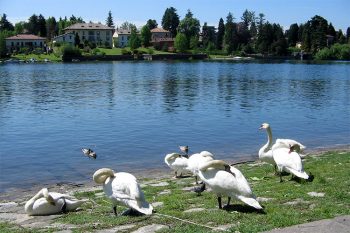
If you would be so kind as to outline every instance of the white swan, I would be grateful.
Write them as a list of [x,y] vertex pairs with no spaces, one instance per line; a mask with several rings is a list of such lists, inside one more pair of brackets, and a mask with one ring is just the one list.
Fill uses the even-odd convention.
[[206,184],[210,186],[213,191],[218,197],[219,208],[222,209],[221,198],[223,196],[228,196],[228,206],[231,198],[239,200],[257,209],[262,209],[262,208],[257,200],[244,176],[239,170],[232,166],[221,160],[213,160],[202,164],[198,170],[198,175]]
[[299,146],[297,146],[291,145],[290,148],[284,148],[286,147],[279,145],[280,142],[276,142],[276,143],[272,148],[272,152],[274,160],[280,173],[280,182],[282,182],[282,171],[285,171],[294,175],[300,178],[307,179],[305,180],[309,179],[309,178],[308,174],[304,171],[302,162],[299,154],[295,151],[294,150],[298,149]]
[[47,188],[42,188],[36,195],[26,202],[25,207],[25,212],[29,215],[47,215],[56,214],[69,211],[73,211],[83,204],[87,200],[78,200],[73,197],[68,195],[55,192],[49,192]]
[[129,173],[123,172],[114,173],[114,171],[108,168],[102,168],[93,173],[93,180],[98,184],[103,184],[103,188],[105,193],[109,199],[113,202],[113,210],[115,215],[117,215],[116,209],[117,203],[128,207],[140,213],[147,215],[151,215],[153,208],[146,200],[140,186],[137,182],[136,177]]
[[197,178],[198,169],[201,164],[214,159],[214,155],[211,153],[207,151],[202,151],[202,152],[194,154],[190,156],[187,162],[188,166],[187,165],[186,170],[190,171],[194,175],[196,179],[196,183],[198,183]]
[[173,170],[175,171],[175,177],[178,177],[178,173],[180,173],[180,177],[182,176],[182,172],[185,171],[188,164],[188,158],[185,157],[177,153],[171,153],[166,155],[164,160],[167,165]]
[[272,151],[272,147],[275,146],[275,150],[277,147],[290,149],[290,145],[295,145],[296,150],[301,157],[305,157],[305,155],[300,154],[306,147],[300,143],[292,139],[277,139],[275,143],[276,144],[273,143],[272,132],[270,125],[267,123],[263,123],[259,129],[265,129],[266,131],[268,136],[268,140],[266,144],[260,148],[259,153],[259,159],[262,161],[275,165],[275,162],[273,158]]

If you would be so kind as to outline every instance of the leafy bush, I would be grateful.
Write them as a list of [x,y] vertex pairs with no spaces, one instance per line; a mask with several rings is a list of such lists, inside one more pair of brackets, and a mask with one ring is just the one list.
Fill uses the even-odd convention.
[[71,45],[66,45],[62,47],[61,48],[62,60],[65,60],[66,58],[73,57],[79,57],[81,56],[81,52],[78,48]]
[[147,51],[148,54],[154,54],[154,49],[150,48],[148,48]]
[[124,48],[121,50],[121,54],[124,55],[131,55],[131,52]]
[[30,49],[27,47],[21,47],[19,51],[20,54],[23,54],[28,55],[30,53]]
[[321,50],[316,53],[315,58],[317,60],[350,60],[350,44],[338,44],[338,43],[330,47],[332,48],[325,48]]

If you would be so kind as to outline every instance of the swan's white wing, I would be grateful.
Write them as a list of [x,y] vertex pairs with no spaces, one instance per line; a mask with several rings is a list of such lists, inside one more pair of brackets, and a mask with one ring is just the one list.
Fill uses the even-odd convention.
[[293,145],[298,144],[300,148],[300,151],[298,152],[302,152],[306,147],[302,144],[299,142],[292,139],[277,139],[276,142],[273,147],[274,149],[281,148],[288,148],[288,149]]
[[173,166],[174,170],[178,170],[181,171],[185,169],[186,169],[186,168],[188,165],[188,159],[184,157],[180,157],[176,158],[172,165],[172,168]]
[[304,172],[303,167],[303,165],[300,157],[298,153],[294,152],[289,153],[289,149],[285,148],[279,148],[273,150],[273,156],[276,163],[279,168],[286,171],[291,173],[299,177],[306,179],[308,179],[308,175]]
[[128,173],[119,172],[121,173],[116,173],[114,178],[109,182],[105,184],[104,189],[106,194],[112,201],[121,203],[126,206],[134,209],[142,213],[147,214],[151,214],[153,207],[146,202],[143,193],[134,176]]
[[30,215],[48,215],[60,213],[62,212],[62,208],[64,204],[64,202],[62,199],[58,200],[55,200],[55,205],[53,205],[47,202],[47,200],[43,197],[38,199],[34,202]]

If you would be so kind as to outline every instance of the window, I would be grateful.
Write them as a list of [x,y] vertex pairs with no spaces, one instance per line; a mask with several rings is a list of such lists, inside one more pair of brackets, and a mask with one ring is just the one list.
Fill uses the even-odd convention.
[[[11,42],[11,46],[14,46],[14,42]],[[22,43],[23,43],[23,42],[22,41]]]
[[108,31],[106,31],[106,36],[109,36],[110,34],[110,32]]

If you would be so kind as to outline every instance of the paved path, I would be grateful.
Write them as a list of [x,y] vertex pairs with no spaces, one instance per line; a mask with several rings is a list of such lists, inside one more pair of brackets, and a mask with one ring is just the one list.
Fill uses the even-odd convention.
[[347,216],[341,216],[331,219],[326,219],[312,222],[293,226],[288,227],[264,232],[265,233],[350,233],[350,215],[345,215]]

